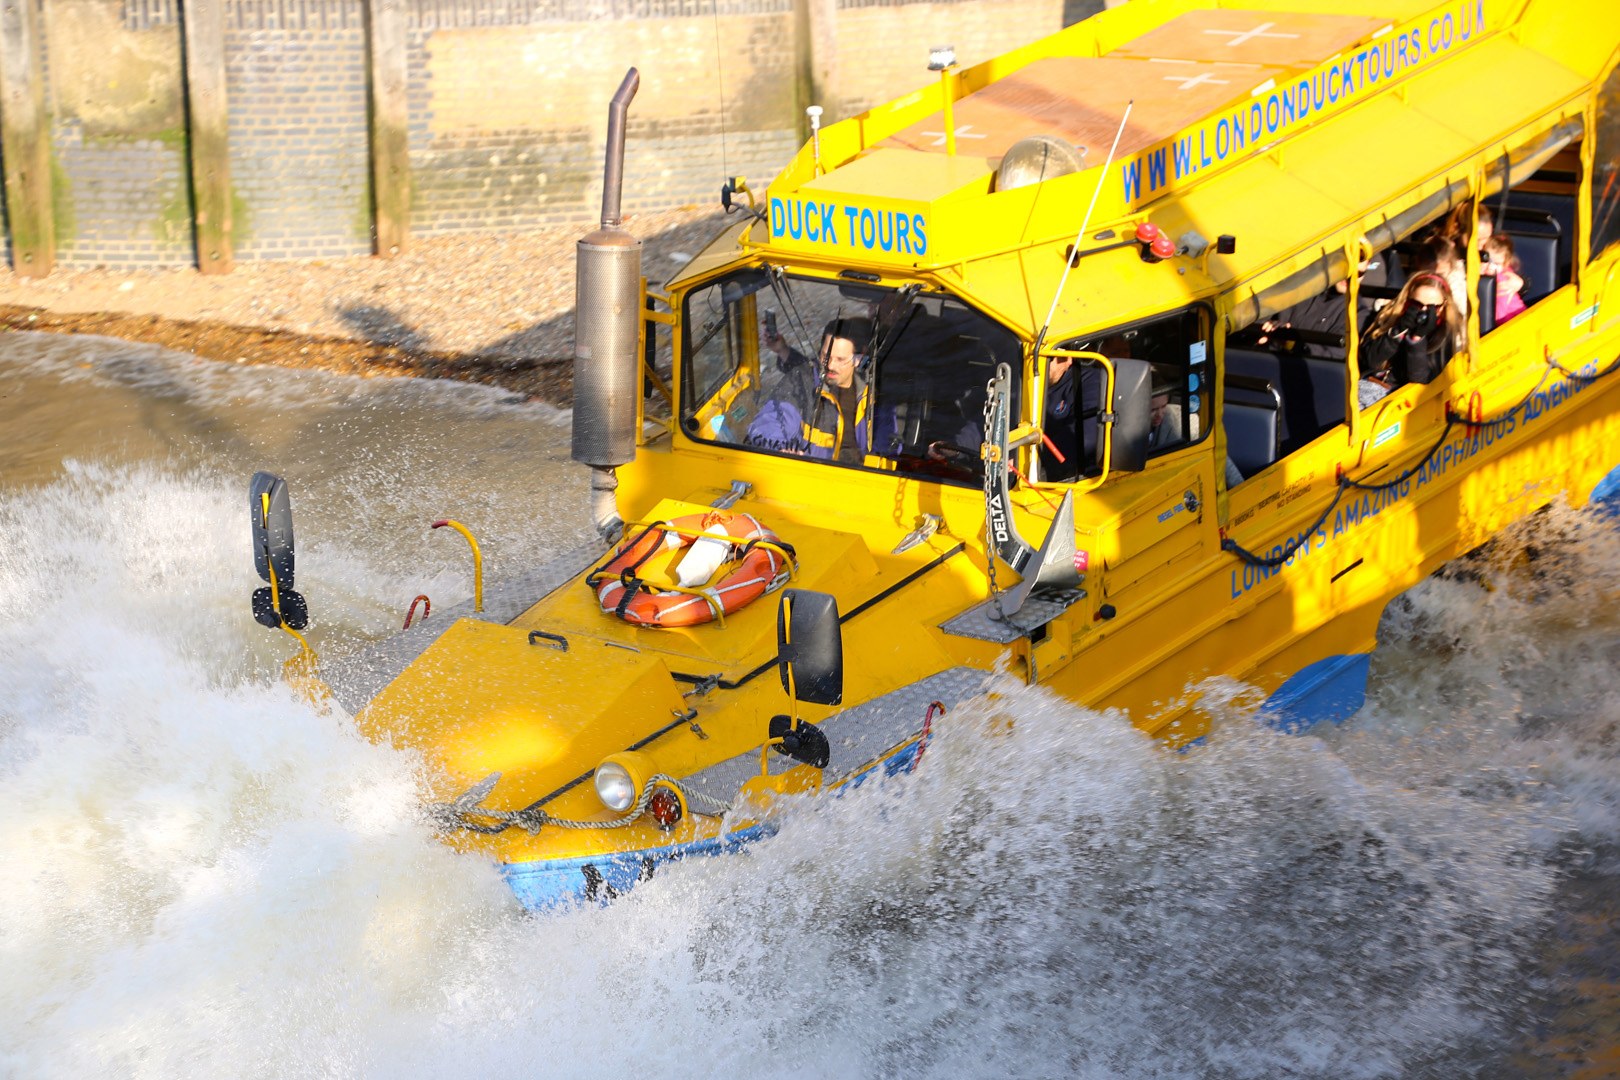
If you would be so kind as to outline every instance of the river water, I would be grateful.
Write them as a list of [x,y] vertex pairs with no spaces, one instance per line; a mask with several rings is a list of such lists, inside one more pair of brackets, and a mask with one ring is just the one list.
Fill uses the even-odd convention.
[[571,1077],[587,1072],[665,1075],[982,1077],[1592,1077],[1620,1075],[1620,767],[1620,531],[1600,514],[1557,508],[1390,606],[1365,710],[1340,728],[1284,737],[1256,723],[1252,692],[1212,683],[1220,717],[1210,743],[1180,755],[1154,747],[1113,716],[1088,713],[1018,685],[943,724],[921,770],[800,811],[751,855],[675,867],[609,907],[538,918],[523,914],[488,864],[447,851],[416,815],[417,762],[304,705],[276,677],[287,644],[251,621],[245,483],[261,467],[289,478],[299,530],[299,588],[311,601],[314,645],[330,655],[391,631],[418,592],[449,604],[470,593],[470,559],[459,539],[427,524],[452,515],[478,532],[492,579],[585,538],[585,477],[568,460],[567,414],[481,387],[219,366],[145,346],[93,339],[8,334],[0,340],[0,1007],[0,1077]]

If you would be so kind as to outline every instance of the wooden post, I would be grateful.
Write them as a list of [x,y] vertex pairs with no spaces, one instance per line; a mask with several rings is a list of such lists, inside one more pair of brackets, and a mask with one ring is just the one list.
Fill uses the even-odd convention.
[[837,49],[836,44],[837,0],[793,0],[794,30],[796,61],[796,123],[801,142],[808,140],[810,131],[808,119],[804,111],[808,105],[822,105],[826,114],[822,126],[843,118],[836,100]]
[[380,256],[394,256],[406,250],[409,234],[412,180],[408,156],[407,57],[403,0],[366,0],[371,173],[374,216],[374,252]]
[[0,154],[4,159],[5,202],[10,226],[10,244],[14,270],[21,276],[44,277],[54,268],[55,232],[51,171],[50,135],[45,109],[34,0],[3,0],[0,4]]
[[228,115],[224,52],[224,0],[181,0],[183,32],[184,70],[196,252],[199,270],[204,274],[229,272],[234,264],[232,203],[228,151]]

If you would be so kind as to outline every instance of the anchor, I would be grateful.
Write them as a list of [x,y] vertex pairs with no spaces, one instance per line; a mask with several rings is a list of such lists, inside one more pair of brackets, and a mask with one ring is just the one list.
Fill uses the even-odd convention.
[[1011,512],[1009,481],[1012,448],[1009,443],[1009,404],[1011,400],[1011,367],[1000,363],[989,386],[987,441],[984,452],[986,513],[993,557],[999,557],[1022,577],[1020,583],[1002,593],[999,605],[1001,618],[1008,618],[1020,611],[1033,592],[1077,590],[1085,579],[1076,562],[1073,491],[1066,491],[1057,512],[1038,548],[1028,543],[1018,531]]

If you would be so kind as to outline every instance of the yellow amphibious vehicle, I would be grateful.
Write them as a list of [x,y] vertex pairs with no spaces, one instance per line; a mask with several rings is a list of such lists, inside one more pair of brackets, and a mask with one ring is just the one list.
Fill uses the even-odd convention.
[[[1620,59],[1620,22],[1604,0],[1135,0],[1027,47],[964,70],[936,49],[937,84],[818,132],[764,193],[734,177],[722,194],[736,221],[661,289],[648,287],[618,213],[624,121],[637,84],[633,70],[612,104],[602,228],[580,241],[574,457],[593,468],[593,514],[605,541],[463,608],[321,672],[368,736],[417,749],[437,772],[436,817],[456,845],[491,856],[528,906],[614,895],[673,858],[724,850],[769,830],[773,795],[834,788],[914,764],[936,719],[978,694],[998,667],[1089,707],[1113,707],[1171,746],[1205,734],[1198,685],[1218,674],[1259,686],[1278,725],[1296,729],[1358,709],[1380,614],[1391,597],[1556,497],[1579,505],[1620,489]],[[263,622],[299,627],[285,484],[262,475],[253,489]],[[1378,338],[1422,342],[1433,370],[1381,366]],[[1507,267],[1479,250],[1491,226],[1512,241],[1520,312],[1509,300]]]

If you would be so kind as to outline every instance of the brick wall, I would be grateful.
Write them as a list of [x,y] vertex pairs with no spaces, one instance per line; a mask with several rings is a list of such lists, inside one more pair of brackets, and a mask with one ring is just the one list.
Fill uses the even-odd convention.
[[953,44],[960,66],[971,66],[1063,28],[1064,0],[961,0],[957,2],[898,3],[893,0],[840,0],[836,32],[838,107],[840,117],[854,115],[916,89],[940,77],[927,70],[928,50],[931,45]]
[[235,251],[238,259],[339,256],[370,253],[372,246],[366,51],[361,0],[234,0],[227,8],[225,47]]
[[586,18],[576,5],[554,5],[527,12],[532,21],[523,26],[498,23],[510,10],[505,0],[422,1],[411,29],[411,161],[416,187],[411,229],[420,236],[469,229],[510,228],[588,221],[598,214],[607,103],[629,66],[640,69],[642,82],[628,125],[624,203],[627,210],[661,208],[714,199],[726,174],[772,176],[794,151],[792,82],[793,52],[791,15],[784,0],[754,0],[716,18],[707,0],[699,7],[688,0],[646,0],[623,9],[641,12],[640,19]]
[[[792,0],[406,0],[408,137],[414,194],[410,230],[421,237],[466,231],[506,231],[593,220],[598,213],[607,101],[630,65],[643,73],[628,129],[624,205],[630,211],[712,202],[724,177],[741,173],[763,188],[797,148]],[[60,261],[67,265],[116,264],[169,265],[193,263],[178,19],[175,0],[33,0],[40,4],[43,69],[53,142]],[[237,259],[268,259],[351,255],[371,251],[364,0],[224,0],[229,140]],[[838,0],[834,102],[826,102],[831,121],[924,85],[928,45],[950,42],[968,65],[1055,30],[1101,6],[1099,0]]]

